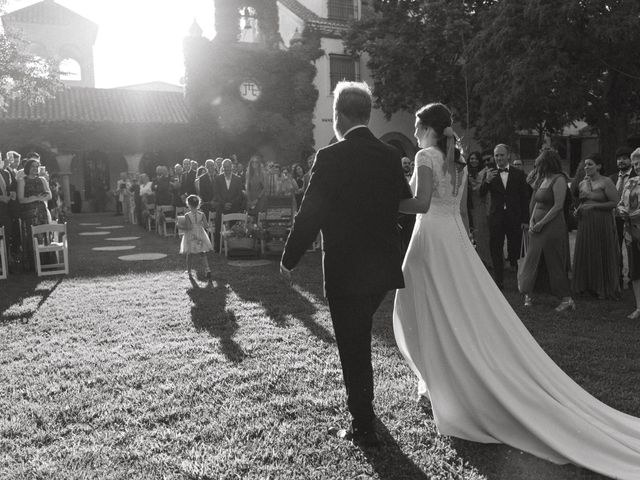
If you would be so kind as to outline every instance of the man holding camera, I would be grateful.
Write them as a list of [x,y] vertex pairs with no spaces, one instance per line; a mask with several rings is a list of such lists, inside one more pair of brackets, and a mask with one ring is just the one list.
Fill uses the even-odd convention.
[[484,196],[490,192],[491,196],[489,218],[490,249],[493,266],[493,278],[500,289],[504,289],[504,240],[506,235],[507,241],[508,259],[513,270],[517,269],[517,261],[519,257],[523,231],[528,228],[529,212],[530,189],[526,181],[526,176],[522,170],[510,167],[510,151],[508,145],[500,144],[494,148],[494,156],[496,167],[489,170],[480,187],[480,195]]

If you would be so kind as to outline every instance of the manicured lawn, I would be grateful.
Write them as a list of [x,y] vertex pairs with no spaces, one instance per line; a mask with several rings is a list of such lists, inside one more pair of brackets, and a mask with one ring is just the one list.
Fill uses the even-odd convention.
[[[70,225],[71,276],[39,279],[29,275],[15,275],[0,283],[0,479],[394,479],[576,479],[604,478],[573,466],[557,466],[502,445],[481,445],[438,436],[430,412],[416,405],[414,379],[396,349],[391,324],[392,296],[387,298],[375,318],[374,349],[377,412],[384,445],[377,453],[363,452],[351,444],[326,436],[327,426],[348,423],[341,374],[327,306],[322,297],[320,253],[308,253],[297,271],[292,287],[279,278],[276,258],[266,266],[239,267],[213,255],[213,285],[200,278],[191,283],[185,273],[184,259],[178,255],[178,240],[151,235],[135,225],[112,231],[109,237],[139,235],[141,240],[117,243],[98,237],[80,237],[76,233],[96,229],[78,223],[96,221],[106,225],[121,224],[121,217],[76,215]],[[576,313],[558,315],[551,311],[556,301],[550,298],[525,311],[512,274],[507,277],[507,297],[548,354],[583,387],[610,406],[640,417],[640,354],[637,349],[640,323],[624,319],[633,309],[629,290],[621,302],[579,299]],[[148,262],[122,262],[117,256],[142,252],[168,253],[165,259]],[[90,248],[110,244],[136,244],[134,251],[96,252]]]

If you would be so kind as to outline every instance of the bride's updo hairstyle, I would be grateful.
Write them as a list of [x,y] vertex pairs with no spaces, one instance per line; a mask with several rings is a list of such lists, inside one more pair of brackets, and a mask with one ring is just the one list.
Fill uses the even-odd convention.
[[448,107],[441,103],[431,103],[417,110],[416,116],[423,128],[427,129],[429,127],[433,128],[437,136],[437,145],[445,156],[447,165],[457,163],[464,165],[460,158],[460,152],[456,147],[457,137],[452,128],[452,114]]

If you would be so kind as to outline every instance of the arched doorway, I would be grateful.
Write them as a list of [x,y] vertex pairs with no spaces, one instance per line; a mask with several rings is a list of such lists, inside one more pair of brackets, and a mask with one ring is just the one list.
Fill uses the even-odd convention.
[[109,168],[108,155],[101,151],[90,151],[85,154],[83,161],[84,187],[84,198],[90,203],[93,210],[97,212],[101,212],[107,210],[108,197],[107,193],[111,182]]
[[393,146],[400,152],[403,157],[406,156],[412,159],[417,151],[415,144],[408,138],[404,134],[397,132],[388,132],[381,137],[380,140]]

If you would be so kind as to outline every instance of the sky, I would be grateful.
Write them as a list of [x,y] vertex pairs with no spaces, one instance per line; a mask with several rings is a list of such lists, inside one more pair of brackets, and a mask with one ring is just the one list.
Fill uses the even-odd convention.
[[[182,42],[195,18],[203,30],[203,35],[210,39],[214,34],[214,0],[55,0],[59,4],[65,6],[99,25],[97,38],[94,48],[94,56],[96,88],[109,88],[158,81],[179,84],[184,73],[182,46]],[[36,3],[40,0],[7,0],[4,12],[10,12]]]

